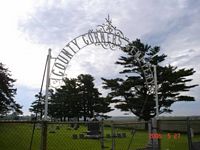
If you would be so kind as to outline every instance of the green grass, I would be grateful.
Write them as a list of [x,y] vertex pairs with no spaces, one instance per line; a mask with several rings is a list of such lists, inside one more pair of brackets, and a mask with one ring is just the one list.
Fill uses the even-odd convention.
[[[96,139],[73,139],[72,136],[74,134],[84,134],[87,130],[86,126],[81,125],[78,130],[71,129],[66,123],[61,125],[48,125],[48,134],[47,140],[48,150],[100,150],[101,148],[100,140]],[[0,123],[0,150],[28,150],[30,142],[32,130],[32,124],[20,124],[8,123],[6,124]],[[133,138],[132,143],[131,140],[132,135],[130,129],[124,129],[116,128],[114,133],[126,133],[127,137],[125,138],[115,138],[115,146],[116,150],[127,150],[129,143],[131,143],[131,150],[144,147],[147,143],[148,139],[148,134],[144,131],[137,131]],[[163,132],[162,137],[161,144],[162,150],[188,150],[187,140],[187,136],[185,134],[181,134],[179,139],[174,139],[173,137],[170,139],[167,138],[167,133]],[[34,135],[33,142],[33,146],[32,150],[39,150],[40,146],[40,137],[41,131],[39,127],[37,127]],[[104,138],[104,144],[107,148],[107,150],[110,150],[112,145],[112,138]],[[111,127],[104,127],[104,134],[111,134]],[[196,136],[193,141],[200,141],[200,136]],[[59,130],[56,129],[56,126],[59,126]],[[49,133],[51,131],[55,131],[55,133]]]
[[[30,141],[31,137],[32,129],[32,125],[30,124],[14,124],[16,123],[8,124],[2,124],[1,122],[0,127],[0,150],[28,150],[29,148]],[[40,132],[38,131],[36,131],[34,135],[34,139],[33,143],[34,147],[33,149],[37,150],[39,149],[40,139]]]

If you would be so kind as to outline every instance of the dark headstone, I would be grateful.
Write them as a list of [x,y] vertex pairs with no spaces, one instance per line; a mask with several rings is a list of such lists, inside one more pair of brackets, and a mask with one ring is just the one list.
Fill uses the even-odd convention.
[[120,138],[122,138],[121,133],[117,133],[117,137]]
[[73,139],[77,139],[78,138],[77,134],[73,134],[72,137]]
[[82,139],[84,138],[84,134],[79,134],[79,138]]
[[126,138],[126,133],[122,133],[122,138]]
[[111,138],[111,135],[110,134],[106,134],[106,138]]
[[61,128],[58,126],[56,126],[56,130],[59,130]]
[[100,126],[98,122],[96,122],[92,123],[94,122],[88,124],[88,135],[99,135],[100,131]]

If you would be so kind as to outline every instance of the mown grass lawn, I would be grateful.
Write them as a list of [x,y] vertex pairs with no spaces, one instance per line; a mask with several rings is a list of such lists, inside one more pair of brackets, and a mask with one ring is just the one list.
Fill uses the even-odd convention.
[[[48,125],[48,134],[47,140],[48,150],[100,150],[101,148],[100,140],[96,139],[73,139],[71,135],[75,134],[79,136],[79,134],[84,134],[87,130],[86,126],[82,125],[76,130],[72,129],[66,124],[61,124],[63,125]],[[18,124],[10,123],[4,124],[0,123],[0,150],[29,150],[30,143],[32,130],[32,124]],[[147,144],[148,138],[148,133],[145,131],[136,131],[136,132],[131,143],[132,134],[130,129],[122,129],[116,128],[114,133],[126,133],[127,138],[115,138],[115,150],[127,150],[129,143],[132,150],[143,147]],[[162,137],[161,144],[162,150],[188,150],[187,140],[187,136],[184,134],[180,134],[180,138],[174,140],[173,133],[169,133],[173,136],[169,139],[166,133],[162,133]],[[40,127],[36,127],[35,134],[34,134],[32,150],[40,150],[40,136],[41,132]],[[107,150],[110,150],[112,146],[112,138],[111,138],[104,138],[104,144]],[[104,130],[105,137],[107,134],[111,134],[111,127],[105,127]],[[200,136],[197,136],[194,140],[200,140]],[[55,132],[56,133],[49,133],[49,132]],[[56,127],[57,126],[57,130]]]

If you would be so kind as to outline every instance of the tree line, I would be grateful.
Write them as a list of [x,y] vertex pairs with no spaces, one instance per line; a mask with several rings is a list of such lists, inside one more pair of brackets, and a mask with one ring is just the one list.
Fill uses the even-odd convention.
[[[77,78],[73,78],[71,79],[67,78],[63,79],[64,85],[54,91],[50,89],[49,96],[50,94],[49,103],[48,116],[49,116],[54,119],[58,119],[62,121],[68,120],[76,118],[78,120],[81,118],[83,118],[85,122],[88,118],[92,118],[96,115],[100,115],[102,116],[106,113],[111,111],[112,110],[110,106],[109,106],[111,102],[111,98],[107,97],[103,97],[101,93],[99,92],[97,88],[95,88],[94,79],[91,75],[87,74],[81,74]],[[36,95],[37,100],[36,101],[32,103],[30,110],[32,112],[39,113],[39,116],[41,120],[44,113],[44,106],[45,96],[40,95]],[[40,97],[40,102],[39,100]]]

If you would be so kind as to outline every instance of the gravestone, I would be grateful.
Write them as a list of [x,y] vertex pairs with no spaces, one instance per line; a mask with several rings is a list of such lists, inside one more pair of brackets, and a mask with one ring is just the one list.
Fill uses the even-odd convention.
[[99,122],[96,121],[99,121],[95,118],[91,121],[93,122],[88,123],[88,129],[87,136],[90,137],[97,137],[95,138],[99,137],[100,133],[100,126]]

